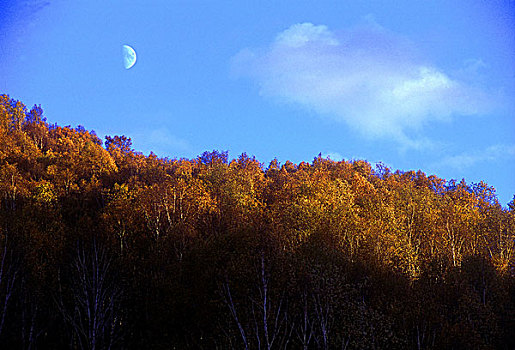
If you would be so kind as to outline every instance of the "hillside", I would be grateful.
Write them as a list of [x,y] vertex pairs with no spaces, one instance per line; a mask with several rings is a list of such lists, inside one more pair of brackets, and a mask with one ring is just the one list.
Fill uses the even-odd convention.
[[374,168],[366,160],[334,161],[319,156],[310,163],[272,162],[266,166],[244,153],[233,160],[223,151],[206,152],[195,159],[169,159],[135,152],[128,136],[107,136],[105,142],[83,127],[64,127],[47,122],[41,107],[28,108],[5,94],[0,96],[0,342],[13,349],[302,349],[513,349],[515,345],[515,204],[503,209],[495,197],[495,189],[484,183],[470,184],[415,172],[396,171],[380,165]]

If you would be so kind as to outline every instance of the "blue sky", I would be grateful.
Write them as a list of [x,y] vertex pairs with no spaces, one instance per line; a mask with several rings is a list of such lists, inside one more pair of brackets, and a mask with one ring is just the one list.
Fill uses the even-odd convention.
[[[373,163],[381,161],[394,169],[422,171],[448,179],[464,179],[469,183],[483,180],[496,188],[501,204],[506,205],[515,195],[515,1],[323,1],[189,1],[159,0],[135,1],[3,0],[0,4],[0,91],[29,105],[41,104],[49,121],[64,125],[83,125],[101,135],[123,134],[132,137],[134,148],[147,154],[152,150],[159,156],[192,158],[206,150],[229,150],[231,158],[247,152],[266,164],[276,156],[280,161],[310,161],[320,152],[335,159],[365,159]],[[137,51],[137,62],[130,70],[123,69],[122,47],[125,43]]]

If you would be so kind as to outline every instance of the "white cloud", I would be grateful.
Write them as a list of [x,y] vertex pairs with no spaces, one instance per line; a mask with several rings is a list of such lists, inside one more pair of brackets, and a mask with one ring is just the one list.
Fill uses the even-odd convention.
[[340,153],[336,152],[327,152],[322,154],[322,157],[332,159],[330,160],[337,161],[342,161],[344,158]]
[[145,154],[152,152],[161,157],[173,157],[177,156],[177,153],[183,154],[184,152],[191,153],[191,146],[187,141],[174,135],[165,127],[154,129],[141,130],[131,133],[135,149],[144,153]]
[[156,129],[151,131],[147,142],[157,145],[170,147],[176,149],[185,150],[189,148],[188,142],[176,136],[171,134],[166,128],[162,128],[160,129]]
[[323,25],[316,26],[311,23],[303,23],[301,24],[295,24],[288,29],[281,33],[276,38],[276,44],[278,45],[295,48],[301,47],[311,42],[315,42],[324,43],[325,45],[334,46],[339,44],[333,33],[329,31],[327,27]]
[[438,163],[438,167],[449,166],[456,169],[462,170],[466,168],[469,168],[479,163],[490,162],[515,158],[515,145],[493,145],[481,151],[470,153],[464,153],[453,156],[448,156]]
[[417,56],[411,42],[371,21],[367,24],[350,30],[335,32],[325,26],[308,23],[296,24],[277,35],[274,41],[265,49],[243,49],[233,60],[233,68],[239,75],[253,78],[259,85],[263,95],[302,105],[320,114],[346,123],[369,137],[389,137],[408,147],[425,147],[428,140],[416,141],[407,136],[409,130],[415,130],[432,121],[448,119],[455,115],[471,115],[483,113],[489,109],[488,96],[480,90],[452,78],[446,73]]

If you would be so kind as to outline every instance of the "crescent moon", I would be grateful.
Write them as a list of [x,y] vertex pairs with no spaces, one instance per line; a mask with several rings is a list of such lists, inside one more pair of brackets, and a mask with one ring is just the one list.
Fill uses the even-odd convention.
[[129,69],[135,65],[136,61],[136,53],[134,49],[131,46],[127,45],[123,45],[122,50],[123,58],[123,62],[125,69]]

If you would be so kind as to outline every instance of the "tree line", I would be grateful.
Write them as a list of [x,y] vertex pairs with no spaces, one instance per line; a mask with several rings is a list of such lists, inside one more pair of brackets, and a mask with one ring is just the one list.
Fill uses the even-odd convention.
[[206,152],[194,159],[168,159],[136,152],[127,136],[107,136],[103,143],[93,131],[47,123],[40,105],[28,110],[21,102],[0,94],[0,342],[2,348],[19,349],[513,349],[515,345],[515,202],[503,208],[496,198],[495,189],[482,182],[469,184],[412,171],[394,171],[381,164],[374,167],[364,160],[335,161],[318,156],[310,163],[272,162],[267,166],[245,153],[232,160],[225,151]]

